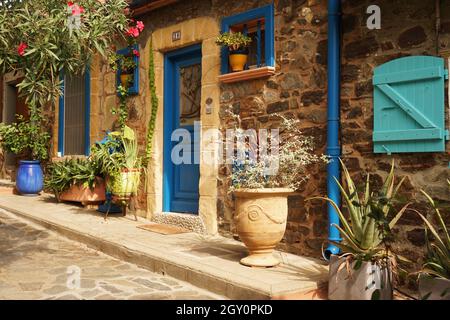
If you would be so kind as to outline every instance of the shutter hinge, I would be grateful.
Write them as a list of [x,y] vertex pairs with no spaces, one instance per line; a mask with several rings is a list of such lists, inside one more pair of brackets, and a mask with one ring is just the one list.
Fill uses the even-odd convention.
[[445,134],[445,140],[450,140],[450,137],[449,130],[445,130],[444,136]]
[[450,70],[446,69],[444,71],[444,76],[447,81],[449,78],[449,71]]

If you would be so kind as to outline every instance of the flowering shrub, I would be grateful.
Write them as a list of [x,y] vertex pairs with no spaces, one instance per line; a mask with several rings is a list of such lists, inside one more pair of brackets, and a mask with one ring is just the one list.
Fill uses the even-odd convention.
[[[106,58],[112,52],[111,43],[117,41],[117,37],[123,36],[129,22],[125,14],[128,4],[126,0],[110,0],[106,1],[92,0],[61,1],[49,0],[23,0],[7,6],[0,6],[0,73],[17,72],[25,76],[18,85],[19,93],[25,100],[30,112],[29,124],[31,129],[23,131],[23,141],[38,141],[42,137],[46,137],[43,122],[42,107],[53,104],[61,94],[60,72],[64,71],[72,73],[81,73],[97,52]],[[48,146],[47,142],[39,143],[39,147],[32,148],[33,157],[43,158],[41,145]],[[6,132],[12,132],[12,128],[5,127]],[[3,137],[2,145],[9,142]]]
[[235,51],[243,49],[249,46],[252,41],[252,39],[248,36],[240,32],[224,32],[219,35],[216,39],[216,44],[220,46],[224,46],[229,48],[231,51]]
[[134,56],[139,57],[140,55],[138,50],[134,49],[134,45],[137,43],[137,39],[141,33],[144,29],[144,23],[141,21],[134,21],[132,18],[130,21],[131,23],[125,32],[125,39],[127,40],[128,48],[130,53],[126,55],[119,55],[115,53],[112,56],[110,60],[110,67],[116,72],[120,65],[122,73],[131,73],[134,69],[136,67],[136,63],[134,61]]
[[242,130],[240,115],[234,114],[230,109],[226,112],[232,116],[234,125],[235,134],[232,141],[226,142],[234,144],[234,140],[238,141],[237,147],[232,156],[232,175],[231,173],[232,184],[229,190],[232,191],[243,188],[274,188],[279,187],[290,188],[297,190],[309,177],[308,170],[308,166],[315,163],[324,163],[328,162],[327,156],[314,153],[314,144],[312,138],[304,135],[299,128],[299,120],[288,118],[282,115],[274,114],[281,120],[279,127],[274,130],[270,130],[271,134],[265,137],[253,130]]

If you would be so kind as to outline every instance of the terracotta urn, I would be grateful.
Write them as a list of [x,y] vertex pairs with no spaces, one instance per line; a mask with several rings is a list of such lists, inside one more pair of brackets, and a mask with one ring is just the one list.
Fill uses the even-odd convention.
[[234,192],[236,204],[235,222],[238,235],[246,246],[249,252],[248,256],[240,260],[241,264],[254,267],[272,267],[277,265],[281,262],[273,256],[273,251],[276,246],[282,239],[285,232],[288,210],[288,197],[294,190],[286,188],[262,188],[260,189],[240,189]]

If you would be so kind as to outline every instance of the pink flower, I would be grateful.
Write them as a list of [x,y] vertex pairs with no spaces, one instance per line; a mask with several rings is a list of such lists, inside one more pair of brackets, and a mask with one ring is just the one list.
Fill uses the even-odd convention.
[[20,56],[24,56],[25,52],[25,49],[28,47],[26,43],[23,42],[19,44],[17,51],[19,55]]
[[74,3],[71,1],[70,1],[67,3],[69,7],[72,7]]
[[140,32],[142,32],[144,28],[144,23],[141,21],[137,21],[136,26]]
[[78,5],[71,2],[68,3],[70,9],[72,10],[72,15],[75,16],[82,15],[80,14],[84,13],[84,9],[83,7]]
[[140,55],[139,51],[135,49],[134,48],[133,53],[136,57],[139,57]]
[[131,27],[127,30],[126,34],[132,37],[137,38],[139,35],[139,30],[135,27]]

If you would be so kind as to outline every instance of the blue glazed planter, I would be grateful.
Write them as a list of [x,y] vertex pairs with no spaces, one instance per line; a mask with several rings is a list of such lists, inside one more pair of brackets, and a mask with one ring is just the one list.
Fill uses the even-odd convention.
[[19,160],[19,166],[16,177],[16,188],[22,195],[27,196],[35,196],[39,194],[43,189],[43,173],[42,169],[40,165],[40,161],[36,160],[31,161]]

